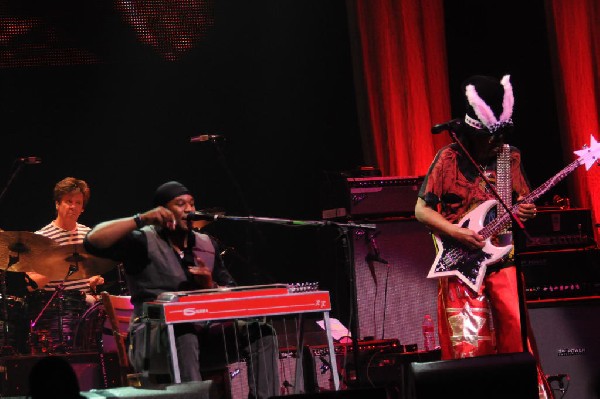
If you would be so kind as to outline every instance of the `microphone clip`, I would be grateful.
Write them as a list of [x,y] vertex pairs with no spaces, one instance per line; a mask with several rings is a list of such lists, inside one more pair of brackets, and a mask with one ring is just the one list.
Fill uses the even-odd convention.
[[190,138],[190,143],[203,142],[209,141],[214,142],[218,141],[219,140],[225,140],[225,136],[224,135],[212,134],[205,134],[196,136]]
[[460,126],[461,126],[462,122],[460,118],[456,118],[441,124],[434,125],[431,129],[431,133],[434,134],[438,134],[444,131],[453,130]]
[[215,220],[220,216],[216,214],[207,213],[199,211],[194,211],[196,212],[190,212],[186,214],[184,218],[188,221],[198,221],[202,220],[207,221],[213,221]]
[[42,159],[40,157],[30,156],[28,157],[21,157],[17,159],[18,162],[23,164],[30,165],[40,164],[42,163]]
[[368,248],[368,252],[364,260],[369,263],[374,262],[378,262],[384,264],[390,264],[386,259],[381,258],[378,246],[376,240],[376,236],[380,235],[380,231],[376,231],[375,233],[366,233],[365,237]]

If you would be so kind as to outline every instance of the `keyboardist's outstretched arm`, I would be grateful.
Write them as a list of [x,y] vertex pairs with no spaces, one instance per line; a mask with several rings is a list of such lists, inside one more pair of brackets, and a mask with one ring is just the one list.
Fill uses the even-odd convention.
[[123,238],[132,231],[140,228],[146,225],[151,225],[162,226],[172,230],[176,227],[175,215],[167,208],[160,206],[146,212],[129,217],[116,219],[100,223],[96,226],[88,233],[87,238],[90,244],[97,248],[104,249],[113,245]]

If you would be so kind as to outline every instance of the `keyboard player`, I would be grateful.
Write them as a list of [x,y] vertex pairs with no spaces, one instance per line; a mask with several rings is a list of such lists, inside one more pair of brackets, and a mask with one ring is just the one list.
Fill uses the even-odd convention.
[[[141,316],[144,302],[153,300],[163,292],[192,290],[235,285],[234,280],[225,267],[216,241],[208,235],[195,232],[186,218],[187,213],[195,212],[195,200],[190,191],[179,182],[171,181],[161,185],[156,189],[153,200],[154,208],[141,214],[100,223],[89,232],[85,240],[85,248],[89,253],[123,262],[135,316]],[[226,348],[241,348],[239,355],[248,357],[248,376],[250,397],[266,399],[279,393],[278,358],[278,346],[273,328],[266,323],[250,320],[248,321],[224,322],[225,334],[221,334],[222,326],[215,323],[184,323],[175,325],[176,346],[182,382],[201,380],[200,370],[201,348],[223,348],[222,336],[233,337],[239,342],[228,343]],[[168,373],[166,340],[157,326],[151,334],[152,347],[149,368],[150,375]],[[130,359],[137,372],[143,371],[143,358],[145,351],[143,335],[146,324],[134,319],[130,326],[130,339],[133,345],[130,351]],[[223,363],[236,361],[223,349],[221,354]]]

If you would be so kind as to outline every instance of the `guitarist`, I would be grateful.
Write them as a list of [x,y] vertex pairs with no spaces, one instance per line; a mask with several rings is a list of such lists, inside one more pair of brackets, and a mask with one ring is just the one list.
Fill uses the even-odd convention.
[[[522,343],[516,270],[514,261],[511,255],[505,260],[489,265],[479,294],[454,276],[440,278],[438,293],[438,330],[443,359],[454,359],[498,353],[522,352]],[[456,142],[439,150],[431,165],[420,190],[415,210],[415,217],[437,235],[457,244],[475,250],[484,247],[484,238],[475,231],[456,224],[463,216],[485,201],[495,198],[475,167]],[[486,76],[472,76],[461,85],[466,101],[466,114],[455,127],[458,138],[493,185],[497,182],[497,157],[503,146],[505,137],[513,130],[512,112],[514,100],[510,78],[507,74],[501,80]],[[521,155],[518,149],[510,146],[510,175],[514,201],[525,195],[531,190],[521,165]],[[537,212],[534,204],[520,204],[516,215],[522,222],[535,217]],[[540,398],[547,398],[549,394],[540,383]],[[486,217],[488,221],[496,217],[496,209],[492,209]],[[505,238],[500,246],[506,245]]]

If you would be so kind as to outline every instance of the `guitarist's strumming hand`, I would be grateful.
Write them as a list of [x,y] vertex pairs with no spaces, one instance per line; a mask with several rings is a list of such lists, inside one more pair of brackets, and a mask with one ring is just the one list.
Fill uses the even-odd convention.
[[483,248],[485,246],[484,237],[474,231],[467,228],[461,227],[458,225],[454,224],[451,226],[455,227],[455,231],[450,234],[451,237],[468,248],[474,250]]
[[483,237],[476,232],[465,227],[450,222],[435,210],[427,206],[424,200],[420,198],[418,198],[415,208],[415,216],[419,221],[427,226],[437,234],[447,236],[468,248],[474,250],[483,248],[485,244]]

